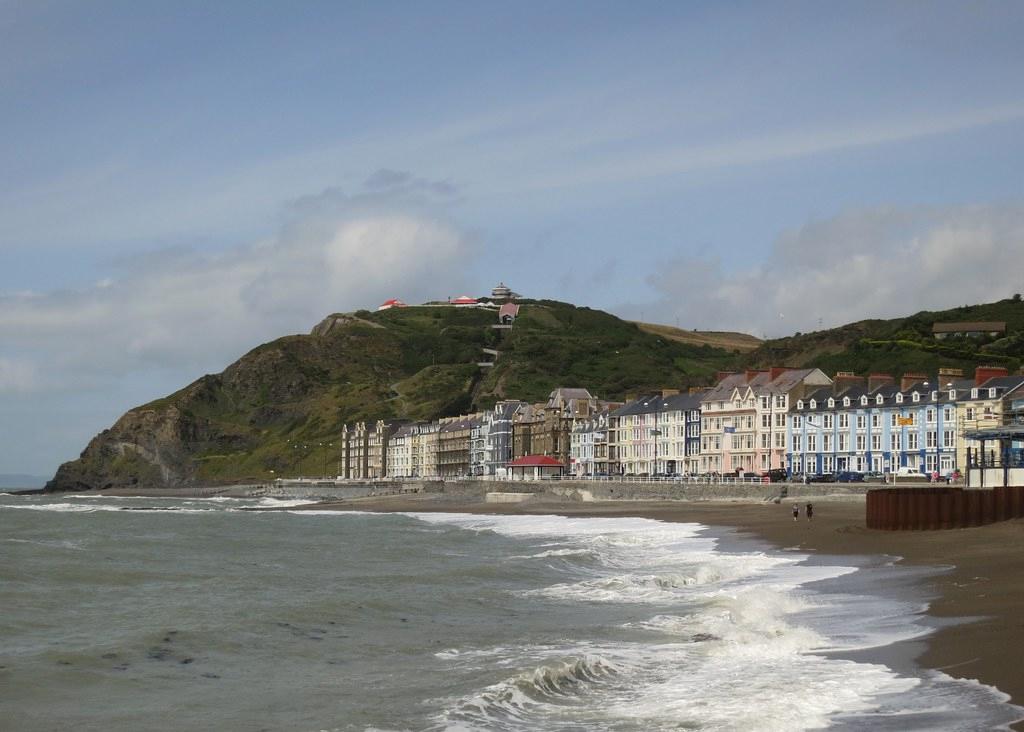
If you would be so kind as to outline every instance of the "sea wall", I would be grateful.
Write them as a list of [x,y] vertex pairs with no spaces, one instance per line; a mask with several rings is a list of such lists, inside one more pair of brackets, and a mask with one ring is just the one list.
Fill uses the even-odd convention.
[[722,484],[663,482],[642,483],[609,481],[541,481],[412,480],[406,481],[349,482],[343,483],[281,483],[262,486],[249,494],[282,498],[307,498],[311,500],[339,500],[418,493],[433,494],[441,500],[448,498],[454,500],[477,499],[484,501],[487,494],[507,493],[514,494],[533,494],[534,500],[589,501],[630,500],[662,500],[705,501],[726,500],[767,501],[781,498],[796,499],[826,496],[863,496],[869,486],[862,484]]

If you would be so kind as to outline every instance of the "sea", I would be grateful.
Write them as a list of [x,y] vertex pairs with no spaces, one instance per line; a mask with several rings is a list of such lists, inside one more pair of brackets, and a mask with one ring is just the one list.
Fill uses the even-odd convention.
[[815,557],[738,538],[726,529],[645,519],[427,513],[391,514],[294,510],[292,503],[262,499],[204,499],[2,495],[0,499],[0,728],[7,730],[426,730],[886,730],[992,730],[1024,717],[998,689],[914,666],[911,654],[891,652],[934,631],[916,569],[894,566],[893,557]]

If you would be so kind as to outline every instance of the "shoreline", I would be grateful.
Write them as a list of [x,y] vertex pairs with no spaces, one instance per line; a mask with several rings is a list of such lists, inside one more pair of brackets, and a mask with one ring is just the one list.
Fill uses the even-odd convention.
[[[673,522],[693,522],[734,531],[737,537],[761,541],[780,551],[794,550],[813,555],[890,557],[900,566],[940,569],[915,575],[913,590],[920,590],[928,599],[927,621],[934,631],[926,637],[901,642],[882,650],[886,657],[905,656],[921,668],[937,670],[955,678],[979,681],[1009,695],[1011,703],[1024,706],[1024,674],[1020,673],[1019,643],[1024,635],[1024,554],[1019,548],[1024,537],[1024,518],[975,528],[939,531],[891,532],[866,529],[863,500],[828,498],[814,499],[814,519],[810,523],[802,513],[798,522],[792,521],[792,500],[783,500],[781,504],[742,501],[720,502],[637,501],[586,503],[536,500],[517,504],[486,504],[482,500],[454,499],[437,494],[322,502],[308,505],[310,510],[393,512],[439,512],[518,515],[553,514],[568,516],[638,517]],[[1024,720],[1011,725],[1011,729],[1024,730]]]

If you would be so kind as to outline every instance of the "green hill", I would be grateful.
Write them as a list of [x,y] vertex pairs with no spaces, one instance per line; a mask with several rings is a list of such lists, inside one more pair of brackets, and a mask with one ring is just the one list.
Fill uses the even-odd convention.
[[[836,371],[887,372],[896,375],[908,371],[936,372],[939,367],[962,368],[966,372],[981,364],[1006,366],[1011,372],[1018,370],[1024,362],[1024,304],[1018,296],[1000,301],[939,311],[922,311],[908,317],[889,320],[865,320],[836,328],[766,341],[748,355],[750,366],[787,365],[797,367],[818,367],[831,375]],[[963,322],[967,321],[1001,321],[1006,323],[1006,335],[999,337],[935,339],[931,333],[935,322]]]
[[[717,370],[737,366],[738,354],[709,346],[683,343],[651,333],[604,312],[553,301],[524,301],[514,328],[505,331],[491,327],[498,321],[494,310],[420,307],[330,315],[307,335],[288,336],[255,348],[219,374],[205,376],[175,394],[131,410],[91,441],[79,459],[62,465],[48,487],[52,490],[81,490],[105,487],[160,487],[212,482],[266,480],[273,476],[321,473],[336,462],[331,444],[346,421],[382,418],[430,419],[489,407],[502,397],[541,401],[557,386],[583,386],[602,398],[619,399],[645,389],[708,383]],[[500,351],[493,367],[479,367],[476,362],[494,360],[483,348]]]

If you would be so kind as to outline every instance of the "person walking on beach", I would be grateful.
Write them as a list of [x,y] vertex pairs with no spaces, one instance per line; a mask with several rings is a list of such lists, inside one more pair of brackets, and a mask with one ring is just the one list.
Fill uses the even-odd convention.
[[792,513],[794,522],[795,521],[797,521],[799,516],[799,508],[798,504],[793,504],[793,509]]
[[808,521],[812,520],[813,516],[813,507],[811,503],[807,503],[806,506],[805,511]]

